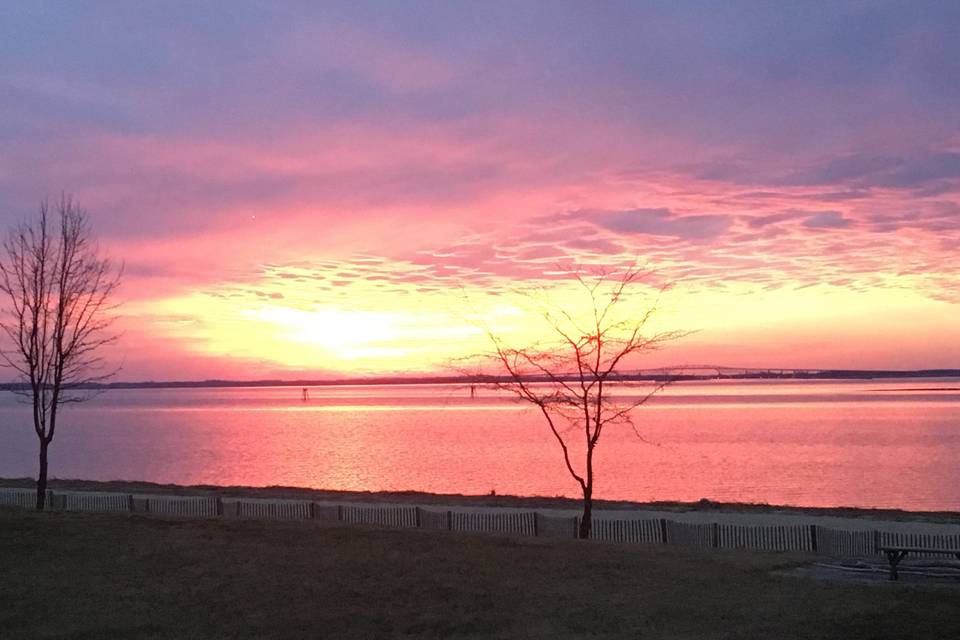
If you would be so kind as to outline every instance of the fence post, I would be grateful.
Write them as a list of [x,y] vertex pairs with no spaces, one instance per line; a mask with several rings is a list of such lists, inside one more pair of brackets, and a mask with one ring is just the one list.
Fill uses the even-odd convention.
[[223,503],[223,513],[224,517],[231,518],[240,518],[240,499],[236,499],[231,502],[227,503]]
[[658,520],[660,529],[661,538],[662,544],[668,544],[667,525],[665,518],[659,518]]
[[533,536],[538,538],[539,534],[539,513],[535,511],[533,514]]
[[712,525],[712,548],[719,548],[720,544],[719,537],[720,539],[719,533],[720,525],[715,521]]
[[818,552],[818,547],[817,528],[815,524],[809,525],[811,539],[812,551],[816,553]]
[[872,553],[877,555],[878,550],[881,545],[880,539],[880,535],[881,535],[879,530],[874,530],[873,533],[873,543],[874,541]]
[[316,516],[315,515],[316,505],[312,500],[310,503],[309,501],[308,513],[309,519],[313,520]]
[[448,510],[447,515],[447,529],[452,531],[453,530],[452,521],[452,510]]
[[337,506],[337,518],[338,522],[342,522],[343,520],[343,506],[339,504]]
[[128,511],[132,513],[133,512],[135,512],[134,498],[132,494],[128,494],[127,499],[128,497]]
[[224,507],[222,497],[217,496],[215,500],[215,512],[216,516],[224,516]]

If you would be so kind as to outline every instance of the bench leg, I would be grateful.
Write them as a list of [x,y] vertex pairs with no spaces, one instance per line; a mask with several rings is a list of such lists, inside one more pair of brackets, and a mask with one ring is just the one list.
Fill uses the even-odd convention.
[[886,551],[885,553],[890,564],[890,570],[889,579],[893,581],[898,580],[897,564],[907,555],[907,551],[897,550],[892,550],[890,551]]

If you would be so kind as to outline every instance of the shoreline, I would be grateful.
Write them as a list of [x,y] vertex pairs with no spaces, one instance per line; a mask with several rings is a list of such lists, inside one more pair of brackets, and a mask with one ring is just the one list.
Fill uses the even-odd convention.
[[[680,366],[643,370],[617,377],[615,382],[684,382],[803,381],[854,382],[861,381],[941,379],[950,380],[960,378],[960,369],[877,370],[863,369],[806,369],[784,368],[762,369],[727,367]],[[436,375],[383,375],[357,378],[320,378],[233,380],[228,379],[137,381],[121,381],[85,384],[80,388],[103,390],[146,389],[262,388],[277,387],[325,387],[421,385],[474,385],[495,384],[504,380],[504,376],[492,375],[450,376]],[[11,391],[25,388],[21,382],[1,382],[0,390]],[[669,373],[669,371],[712,371],[708,374],[684,373]],[[524,379],[531,382],[547,381],[543,377],[528,376]],[[945,387],[933,391],[955,391],[957,387]],[[562,379],[576,379],[571,375],[563,375]]]
[[[72,479],[50,479],[48,488],[54,490],[151,494],[310,500],[327,502],[400,503],[488,508],[516,508],[579,511],[582,501],[576,498],[540,496],[444,494],[415,491],[344,491],[282,486],[253,487],[249,486],[187,485],[121,480],[103,481]],[[900,509],[841,507],[811,507],[757,503],[716,502],[704,499],[694,502],[663,501],[647,502],[595,499],[594,511],[648,511],[661,513],[715,515],[719,514],[822,517],[892,522],[960,525],[960,511],[913,511]],[[0,478],[0,488],[31,489],[36,487],[34,478]]]

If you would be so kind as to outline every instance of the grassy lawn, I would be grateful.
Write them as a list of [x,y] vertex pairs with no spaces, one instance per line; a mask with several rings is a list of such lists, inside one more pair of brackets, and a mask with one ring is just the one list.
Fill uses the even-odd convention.
[[675,548],[585,543],[572,540],[510,539],[439,532],[362,529],[293,522],[168,520],[124,515],[45,513],[0,509],[0,638],[263,638],[338,637],[573,638],[577,637],[732,638],[951,638],[960,630],[960,591],[953,587],[844,584],[775,575],[771,571],[805,562],[805,558],[737,552],[693,552]]

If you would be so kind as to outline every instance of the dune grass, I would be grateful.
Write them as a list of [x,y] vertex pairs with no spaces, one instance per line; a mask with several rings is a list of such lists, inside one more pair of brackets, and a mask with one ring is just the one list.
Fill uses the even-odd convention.
[[42,513],[0,508],[0,637],[7,638],[374,638],[378,637],[513,638],[641,637],[658,638],[953,638],[960,625],[960,595],[956,588],[894,584],[868,585],[830,582],[779,575],[774,571],[808,562],[807,557],[736,552],[697,552],[662,546],[621,545],[545,539],[511,539],[445,532],[384,530],[294,522],[165,519],[111,514]]

